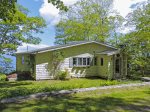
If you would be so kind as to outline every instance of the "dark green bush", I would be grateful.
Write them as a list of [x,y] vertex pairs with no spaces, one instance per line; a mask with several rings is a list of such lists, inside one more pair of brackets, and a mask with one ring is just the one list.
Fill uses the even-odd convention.
[[0,81],[6,81],[6,77],[7,78],[5,74],[1,74],[0,72]]
[[34,80],[33,75],[30,73],[32,72],[26,71],[22,72],[17,72],[17,79],[20,80]]

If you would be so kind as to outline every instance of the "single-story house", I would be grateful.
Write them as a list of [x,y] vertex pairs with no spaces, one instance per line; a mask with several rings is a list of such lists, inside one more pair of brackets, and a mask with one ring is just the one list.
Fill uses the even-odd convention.
[[127,60],[126,56],[121,53],[118,49],[107,44],[102,43],[94,41],[84,41],[80,42],[75,42],[64,45],[60,45],[33,50],[24,52],[20,52],[16,53],[16,71],[32,71],[33,75],[34,75],[36,80],[47,79],[53,79],[51,69],[53,65],[52,63],[54,58],[53,53],[57,51],[62,52],[64,57],[64,59],[62,63],[61,64],[61,70],[65,70],[67,69],[70,75],[74,77],[89,77],[96,76],[104,78],[116,78],[124,76],[128,75],[127,74]]

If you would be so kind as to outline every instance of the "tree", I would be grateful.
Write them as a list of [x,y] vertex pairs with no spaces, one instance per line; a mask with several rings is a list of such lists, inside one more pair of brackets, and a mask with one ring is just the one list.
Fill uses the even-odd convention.
[[45,22],[42,18],[38,17],[28,17],[26,13],[27,13],[27,10],[25,10],[20,6],[18,6],[15,14],[12,19],[12,22],[8,21],[5,21],[1,20],[0,23],[0,54],[6,54],[4,53],[11,54],[15,51],[17,47],[23,43],[23,42],[28,43],[38,44],[40,42],[40,38],[39,37],[35,37],[33,33],[42,33],[42,27],[43,29],[46,25]]
[[50,72],[51,71],[52,72],[52,76],[57,78],[57,77],[59,74],[61,65],[64,60],[64,56],[63,52],[58,51],[54,51],[53,54],[53,58],[51,68]]
[[112,19],[110,19],[110,23],[112,28],[111,27],[112,30],[110,32],[111,34],[108,40],[109,40],[110,43],[114,46],[118,47],[119,42],[120,38],[124,35],[123,34],[119,32],[123,29],[123,22],[125,22],[125,19],[121,16],[118,14],[114,16],[109,17]]
[[61,10],[67,11],[68,9],[63,3],[61,0],[48,0],[48,2],[54,4],[52,5],[57,6],[55,7]]
[[[27,16],[28,12],[29,11],[25,8],[21,6],[16,4],[17,0],[0,0],[0,59],[1,63],[0,68],[1,69],[0,72],[4,71],[4,69],[8,67],[5,66],[11,65],[11,61],[3,55],[4,54],[12,55],[16,50],[18,46],[22,44],[22,42],[28,43],[37,44],[40,42],[40,38],[35,36],[33,33],[42,33],[42,31],[41,29],[46,26],[45,22],[42,18],[38,17],[29,17]],[[51,3],[61,10],[63,10],[67,11],[67,7],[65,6],[64,5],[62,1],[58,0],[48,0],[49,3]]]
[[8,74],[9,73],[13,71],[12,60],[9,58],[3,57],[5,56],[0,55],[0,73]]
[[121,43],[125,45],[124,49],[129,57],[129,61],[131,65],[131,68],[129,69],[136,69],[137,72],[138,68],[143,75],[144,75],[144,71],[149,70],[150,70],[150,36],[150,1],[145,2],[147,3],[139,4],[133,12],[129,15],[128,16],[128,26],[133,28],[134,30],[127,34]]
[[64,44],[68,42],[69,41],[76,41],[93,40],[105,42],[106,40],[110,35],[110,33],[113,27],[112,26],[112,20],[110,20],[115,18],[115,16],[111,16],[116,12],[112,10],[112,0],[100,0],[102,1],[94,0],[82,0],[78,2],[75,5],[71,6],[67,12],[63,12],[61,13],[62,17],[58,25],[56,25],[56,44]]
[[14,15],[16,11],[15,4],[17,1],[18,0],[0,0],[0,19],[5,20],[3,21],[10,20],[11,22],[13,15],[13,13]]
[[[0,0],[0,19],[4,20],[5,21],[13,21],[13,16],[17,11],[16,5],[17,1],[18,0]],[[48,0],[49,3],[51,3],[57,7],[58,9],[67,11],[67,7],[64,5],[62,1],[58,0]]]
[[1,20],[0,23],[0,62],[1,60],[0,68],[1,68],[0,72],[8,72],[8,68],[10,70],[11,63],[10,59],[9,59],[4,56],[9,55],[13,55],[13,54],[16,50],[18,46],[22,44],[23,42],[26,43],[38,44],[39,43],[41,39],[40,38],[35,36],[34,34],[37,33],[42,33],[42,28],[46,27],[45,21],[42,18],[38,17],[28,17],[28,10],[25,8],[19,5],[17,5],[17,9],[12,19],[12,21],[8,20]]

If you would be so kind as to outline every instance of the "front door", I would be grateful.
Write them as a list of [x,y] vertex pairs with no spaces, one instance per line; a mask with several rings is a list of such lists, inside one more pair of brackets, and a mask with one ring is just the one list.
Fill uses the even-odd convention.
[[118,74],[120,73],[120,60],[121,59],[117,58],[115,64],[115,73]]

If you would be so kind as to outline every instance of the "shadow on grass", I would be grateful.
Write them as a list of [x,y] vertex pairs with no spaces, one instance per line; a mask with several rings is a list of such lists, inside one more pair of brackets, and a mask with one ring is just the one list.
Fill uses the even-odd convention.
[[16,81],[12,82],[6,81],[2,81],[4,82],[0,82],[0,88],[9,88],[18,86],[27,85],[32,85],[32,82],[22,81]]
[[91,76],[93,77],[84,77],[87,79],[92,79],[90,80],[94,79],[92,80],[98,79],[103,80],[107,80],[107,78],[104,78],[96,76]]
[[15,104],[1,105],[0,104],[0,109],[1,111],[9,109],[8,111],[11,110],[11,112],[16,111],[16,110],[26,112],[26,111],[35,112],[65,112],[69,111],[74,112],[110,112],[127,111],[129,110],[133,112],[149,112],[150,110],[150,105],[149,107],[150,99],[144,100],[146,99],[131,99],[131,102],[128,102],[121,98],[110,97],[94,98],[93,97],[87,98],[67,96],[63,96],[65,97],[56,97],[45,99],[29,101],[27,102]]
[[23,81],[19,82],[19,81],[17,82],[0,82],[0,100],[6,98],[16,97],[20,96],[24,96],[36,93],[44,92],[59,91],[63,89],[72,89],[72,86],[63,86],[59,85],[55,86],[54,84],[52,85],[44,85],[42,86],[38,84],[37,86],[35,83],[35,87],[32,82],[24,82],[26,81],[22,82]]
[[34,83],[27,81],[29,82],[23,81],[17,81],[15,82],[0,82],[0,100],[4,98],[14,97],[26,95],[30,94],[34,91],[31,91],[32,88],[25,87],[28,85],[32,85]]

